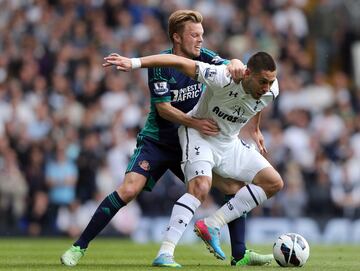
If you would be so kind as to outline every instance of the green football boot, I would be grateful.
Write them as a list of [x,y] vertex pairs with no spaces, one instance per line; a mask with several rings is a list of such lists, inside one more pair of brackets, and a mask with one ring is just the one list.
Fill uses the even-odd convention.
[[61,263],[67,266],[76,266],[80,259],[84,256],[86,249],[81,249],[80,246],[73,246],[67,250],[61,257],[60,259]]
[[246,250],[244,257],[240,260],[237,261],[233,258],[232,257],[231,264],[233,266],[257,266],[268,265],[272,262],[273,258],[273,255],[271,254],[264,254],[266,255],[259,254],[251,250]]

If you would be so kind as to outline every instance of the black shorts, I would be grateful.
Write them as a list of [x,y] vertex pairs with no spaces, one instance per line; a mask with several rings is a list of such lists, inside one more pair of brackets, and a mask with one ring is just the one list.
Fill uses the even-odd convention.
[[127,168],[126,173],[131,172],[135,172],[140,174],[146,177],[147,181],[144,190],[148,191],[152,190],[156,183],[160,178],[168,169],[172,171],[181,181],[184,181],[184,176],[180,165],[182,157],[181,149],[179,144],[175,144],[172,146],[166,145],[151,139],[147,137],[142,136],[138,136],[137,141],[136,149],[131,157]]

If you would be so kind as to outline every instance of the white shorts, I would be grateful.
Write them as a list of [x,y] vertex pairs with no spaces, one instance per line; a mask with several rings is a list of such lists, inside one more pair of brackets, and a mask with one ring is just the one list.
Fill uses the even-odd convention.
[[[271,166],[269,162],[253,147],[250,146],[240,139],[236,139],[228,142],[221,141],[214,137],[203,136],[196,130],[188,127],[180,126],[179,131],[179,137],[183,156],[182,167],[186,181],[190,180],[195,176],[186,176],[190,174],[185,169],[187,165],[201,161],[212,165],[212,170],[224,178],[229,178],[248,183],[252,182],[256,174],[263,169]],[[211,172],[206,171],[199,175],[212,177]]]

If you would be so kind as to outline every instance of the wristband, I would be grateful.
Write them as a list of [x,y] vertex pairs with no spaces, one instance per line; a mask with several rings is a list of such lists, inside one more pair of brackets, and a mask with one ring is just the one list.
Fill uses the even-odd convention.
[[140,58],[131,58],[131,68],[133,69],[137,69],[141,68],[141,62]]

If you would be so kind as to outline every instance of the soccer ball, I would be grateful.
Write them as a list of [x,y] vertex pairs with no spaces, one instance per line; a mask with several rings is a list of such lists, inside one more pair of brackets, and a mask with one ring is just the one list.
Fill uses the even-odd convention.
[[309,246],[305,238],[298,234],[294,233],[287,233],[280,236],[276,241],[273,246],[273,255],[276,261],[280,266],[285,267],[299,267],[303,266],[306,262],[309,256],[310,250]]

